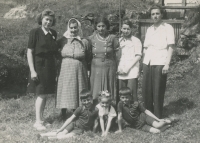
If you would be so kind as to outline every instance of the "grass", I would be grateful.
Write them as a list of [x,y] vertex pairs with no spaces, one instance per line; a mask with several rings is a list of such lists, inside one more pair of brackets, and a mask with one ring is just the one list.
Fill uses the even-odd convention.
[[[180,121],[170,128],[164,132],[160,134],[153,134],[129,128],[125,129],[122,134],[117,134],[111,133],[105,138],[100,137],[100,133],[95,134],[91,132],[84,133],[84,134],[75,138],[70,138],[65,140],[59,141],[57,140],[58,143],[65,142],[97,143],[107,142],[110,143],[127,143],[131,142],[144,143],[150,142],[154,143],[158,143],[162,142],[167,143],[196,143],[200,141],[200,119],[199,121],[200,113],[200,108],[199,101],[200,103],[200,98],[199,94],[200,92],[198,84],[200,81],[198,75],[200,67],[200,64],[197,64],[195,70],[191,73],[187,74],[184,79],[180,80],[168,85],[165,97],[164,117],[176,116],[180,118]],[[35,96],[24,96],[17,99],[2,99],[0,102],[0,142],[6,142],[10,143],[15,142],[28,142],[32,143],[45,142],[56,142],[52,141],[38,137],[38,131],[34,130],[33,126],[35,119],[35,111],[34,106]],[[47,120],[53,123],[51,127],[48,130],[48,131],[59,128],[63,124],[59,120],[59,116],[60,110],[55,108],[55,101],[54,97],[48,98],[47,105],[45,111],[45,116]]]
[[[20,89],[25,88],[27,78],[28,70],[25,56],[28,38],[28,34],[31,29],[37,26],[33,18],[31,18],[20,20],[8,20],[0,18],[0,23],[0,69],[0,142],[11,143],[17,142],[22,143],[56,142],[54,141],[49,141],[38,137],[38,132],[32,128],[35,120],[35,109],[34,107],[35,97],[28,95],[18,98],[18,89],[11,88],[11,83],[15,83],[16,85],[20,85]],[[199,88],[200,78],[198,77],[200,70],[200,63],[196,63],[196,57],[200,52],[200,47],[197,47],[190,58],[182,61],[175,60],[171,69],[165,98],[164,117],[176,116],[180,117],[180,121],[173,127],[160,134],[156,135],[128,128],[125,129],[122,134],[117,135],[113,133],[109,134],[107,138],[101,138],[100,133],[96,134],[89,132],[77,137],[62,141],[55,141],[60,142],[101,143],[103,142],[116,143],[131,143],[129,142],[145,143],[149,142],[156,143],[164,142],[169,143],[187,143],[185,142],[195,143],[200,142],[200,119],[199,121],[200,113],[200,95],[199,97],[200,92]],[[92,10],[96,15],[100,11],[104,11],[106,14],[113,10],[113,5],[116,9],[116,5],[108,4],[110,5],[106,9],[95,0],[78,0],[83,3],[74,8],[72,4],[72,0],[44,0],[37,4],[38,0],[27,0],[28,5],[27,9],[31,12],[36,6],[37,10],[32,12],[35,13],[40,12],[45,8],[50,8],[56,12],[57,18],[57,24],[54,28],[58,31],[58,37],[61,37],[66,29],[66,21],[73,15],[80,14],[84,15]],[[45,114],[46,119],[53,123],[49,130],[59,128],[62,124],[59,119],[60,110],[55,108],[55,97],[48,98]],[[13,5],[12,0],[4,1],[6,0],[0,0],[0,17],[11,8],[17,4],[15,2]],[[136,0],[125,0],[127,6],[132,7],[144,4]],[[7,99],[9,95],[5,92],[1,92],[2,87],[6,85],[5,89],[15,94],[16,99]],[[25,0],[19,0],[16,2],[20,3]],[[141,84],[140,86],[139,93],[141,93]]]

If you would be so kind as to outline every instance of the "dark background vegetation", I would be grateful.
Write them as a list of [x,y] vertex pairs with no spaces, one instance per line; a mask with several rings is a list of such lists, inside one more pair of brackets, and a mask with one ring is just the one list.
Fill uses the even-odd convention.
[[[35,21],[35,16],[46,8],[49,8],[56,12],[56,16],[57,22],[55,27],[53,27],[58,33],[58,38],[60,38],[66,29],[66,24],[69,18],[76,17],[81,20],[81,17],[85,16],[89,13],[93,13],[96,17],[100,15],[106,15],[110,14],[117,15],[119,14],[119,4],[118,0],[112,0],[108,1],[102,0],[39,0],[0,0],[0,19],[1,23],[0,30],[0,77],[0,91],[3,94],[10,92],[18,93],[21,94],[25,93],[27,83],[28,69],[26,57],[26,51],[29,31],[33,28],[38,26]],[[132,18],[136,25],[137,30],[137,21],[139,17],[139,14],[146,12],[148,8],[150,3],[145,2],[138,0],[122,0],[122,14],[124,14],[126,10],[132,10]],[[26,12],[27,10],[27,18],[23,19],[4,19],[3,15],[10,10],[10,9],[21,5],[27,5]],[[87,24],[83,24],[83,29],[86,36],[92,33],[91,32],[92,25]],[[118,31],[118,29],[115,28],[115,31]]]
[[[200,90],[199,86],[200,80],[199,76],[200,70],[200,47],[199,24],[200,8],[196,9],[190,12],[183,26],[182,33],[184,36],[180,38],[178,43],[176,46],[187,51],[186,55],[180,55],[176,48],[174,53],[168,77],[168,83],[165,97],[164,110],[164,117],[171,117],[176,116],[181,120],[173,126],[173,127],[158,135],[156,135],[128,128],[125,129],[122,134],[114,134],[113,131],[105,138],[100,137],[100,133],[95,134],[90,132],[85,133],[78,137],[62,141],[50,141],[46,139],[39,138],[37,131],[33,130],[33,126],[35,119],[35,111],[34,106],[35,96],[30,95],[19,97],[25,94],[27,84],[28,68],[26,57],[26,51],[29,31],[33,28],[38,26],[35,21],[35,16],[46,8],[50,8],[56,12],[57,23],[55,27],[53,27],[58,33],[58,37],[62,36],[66,29],[66,22],[71,16],[75,16],[79,18],[83,17],[91,12],[97,16],[100,14],[118,14],[118,9],[117,0],[32,0],[0,0],[0,142],[12,143],[15,142],[31,142],[36,143],[43,142],[73,142],[100,143],[104,142],[115,143],[129,143],[133,142],[140,143],[159,143],[163,142],[168,143],[196,143],[200,142],[200,119],[200,104]],[[131,12],[133,10],[132,16],[126,14],[131,18],[135,25],[135,33],[137,33],[138,21],[142,16],[146,16],[149,7],[152,3],[151,1],[139,0],[122,0],[122,10]],[[55,108],[55,97],[50,97],[47,101],[47,105],[44,113],[47,120],[54,124],[47,130],[49,131],[61,127],[62,123],[59,119],[60,110]],[[4,19],[3,17],[6,12],[19,5],[23,5],[27,4],[27,18],[23,19]],[[91,28],[86,23],[83,28],[88,33],[87,27]],[[139,86],[139,97],[141,90]],[[140,82],[142,77],[141,76],[139,80]]]

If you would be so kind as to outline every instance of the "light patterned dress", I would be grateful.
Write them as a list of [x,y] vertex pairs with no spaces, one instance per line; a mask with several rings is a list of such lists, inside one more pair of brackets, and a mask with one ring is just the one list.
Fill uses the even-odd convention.
[[62,61],[59,78],[58,77],[57,95],[56,106],[57,108],[61,108],[76,109],[79,105],[79,94],[82,90],[83,89],[88,89],[88,84],[87,67],[87,63],[86,54],[87,56],[89,50],[89,46],[88,41],[84,39],[80,41],[79,39],[73,38],[68,39],[64,37],[58,41],[58,45],[62,48],[61,53],[62,57]]

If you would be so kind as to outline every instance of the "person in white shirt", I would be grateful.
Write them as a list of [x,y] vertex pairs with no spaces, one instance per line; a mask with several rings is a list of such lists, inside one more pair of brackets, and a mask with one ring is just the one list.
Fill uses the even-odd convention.
[[122,36],[119,40],[121,55],[120,59],[119,60],[118,70],[119,88],[120,89],[123,87],[130,87],[133,100],[133,101],[137,101],[137,89],[138,85],[139,69],[139,61],[141,58],[142,52],[141,54],[142,49],[142,45],[139,39],[133,36],[132,37],[132,32],[131,30],[133,26],[131,21],[127,19],[124,19],[121,28]]
[[[98,110],[99,119],[100,125],[102,132],[102,136],[107,136],[112,124],[113,120],[117,115],[117,114],[113,106],[112,105],[112,100],[111,95],[107,90],[105,91],[101,91],[99,95],[99,104],[96,105],[96,110]],[[98,125],[98,118],[95,119],[95,124]]]
[[144,55],[143,62],[143,73],[142,92],[143,100],[144,98],[145,107],[157,116],[158,118],[162,118],[163,105],[164,101],[164,96],[166,87],[167,75],[174,47],[175,41],[174,34],[174,30],[172,26],[162,21],[163,14],[162,9],[159,5],[155,5],[150,8],[151,15],[151,19],[153,20],[154,24],[150,27],[147,30],[146,36],[145,37],[143,55]]

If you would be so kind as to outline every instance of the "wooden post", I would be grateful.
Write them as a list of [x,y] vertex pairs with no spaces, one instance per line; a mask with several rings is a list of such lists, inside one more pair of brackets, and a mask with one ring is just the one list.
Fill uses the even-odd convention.
[[120,35],[121,23],[121,0],[119,0],[119,33]]
[[[180,17],[184,18],[185,16],[185,14],[186,10],[182,10],[181,14],[180,12]],[[182,6],[186,6],[186,0],[182,0]]]

